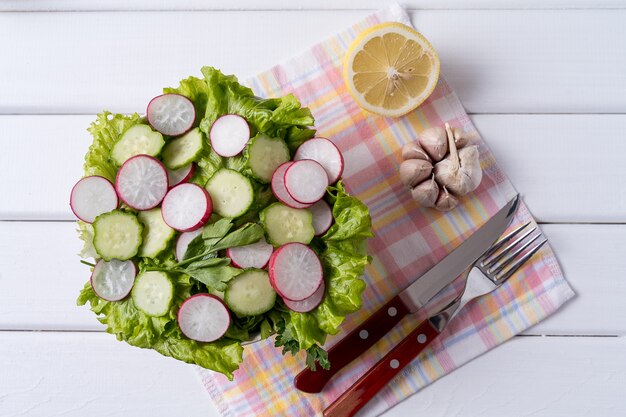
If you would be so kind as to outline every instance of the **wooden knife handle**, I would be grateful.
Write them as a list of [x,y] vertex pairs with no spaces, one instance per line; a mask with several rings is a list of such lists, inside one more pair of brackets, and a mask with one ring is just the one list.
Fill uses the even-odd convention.
[[312,371],[308,368],[300,372],[294,379],[294,384],[299,390],[310,393],[317,393],[321,392],[326,383],[339,371],[371,347],[387,333],[404,317],[410,312],[398,296],[396,296],[379,309],[364,322],[328,350],[328,356],[331,366],[329,370],[324,370],[316,362],[316,371]]
[[354,384],[328,407],[324,412],[324,417],[351,417],[367,403],[408,364],[422,352],[439,334],[428,320],[422,323],[367,372]]

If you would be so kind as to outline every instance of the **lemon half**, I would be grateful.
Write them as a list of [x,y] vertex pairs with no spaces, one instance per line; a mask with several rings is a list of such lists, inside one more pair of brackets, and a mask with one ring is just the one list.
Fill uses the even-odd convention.
[[419,33],[410,27],[400,23],[388,22],[371,27],[360,34],[347,49],[344,64],[344,77],[350,93],[362,109],[384,116],[395,117],[403,115],[416,108],[427,99],[437,84],[440,66],[438,55],[428,41]]

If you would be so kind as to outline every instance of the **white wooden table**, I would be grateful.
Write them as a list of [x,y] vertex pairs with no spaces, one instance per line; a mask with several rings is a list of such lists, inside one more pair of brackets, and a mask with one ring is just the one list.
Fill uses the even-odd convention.
[[[286,1],[181,0],[175,3],[155,0],[27,1],[0,0],[0,333],[0,416],[217,416],[191,367],[118,342],[103,330],[88,309],[75,307],[76,295],[86,276],[75,254],[80,247],[67,203],[69,188],[81,174],[82,158],[91,139],[85,130],[95,113],[105,108],[118,112],[141,111],[149,98],[208,63],[242,77],[256,73],[343,28],[386,3],[379,1],[320,0]],[[388,412],[385,416],[626,416],[626,252],[626,0],[473,0],[406,0],[415,24],[431,41],[441,56],[442,68],[499,161],[542,225],[578,297],[553,317],[443,379]]]

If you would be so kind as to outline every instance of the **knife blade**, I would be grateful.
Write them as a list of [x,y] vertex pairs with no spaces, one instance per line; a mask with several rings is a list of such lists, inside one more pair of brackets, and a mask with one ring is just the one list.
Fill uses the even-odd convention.
[[318,365],[315,372],[308,368],[300,372],[294,379],[294,384],[299,390],[310,393],[319,393],[334,374],[370,348],[396,325],[406,315],[417,311],[428,303],[432,298],[453,281],[488,249],[506,229],[513,217],[519,204],[518,194],[459,246],[414,282],[380,308],[364,322],[328,350],[328,359],[331,364],[331,369],[323,369]]
[[436,295],[471,265],[484,253],[488,250],[509,225],[519,204],[519,196],[517,196],[503,207],[480,228],[475,232],[453,251],[398,295],[411,313],[415,312],[426,305]]

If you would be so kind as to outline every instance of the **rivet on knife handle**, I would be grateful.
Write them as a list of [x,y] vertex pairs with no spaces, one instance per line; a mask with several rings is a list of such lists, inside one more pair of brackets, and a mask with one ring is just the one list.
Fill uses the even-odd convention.
[[368,402],[408,364],[422,352],[439,334],[429,321],[424,321],[401,342],[366,373],[353,385],[330,405],[324,412],[324,417],[351,417],[355,414]]
[[324,370],[316,362],[316,371],[312,371],[308,368],[299,373],[294,380],[294,384],[299,390],[310,393],[319,393],[330,379],[344,367],[358,357],[372,346],[386,334],[404,317],[410,312],[397,295],[378,310],[364,322],[328,350],[328,358],[331,365],[330,369]]

